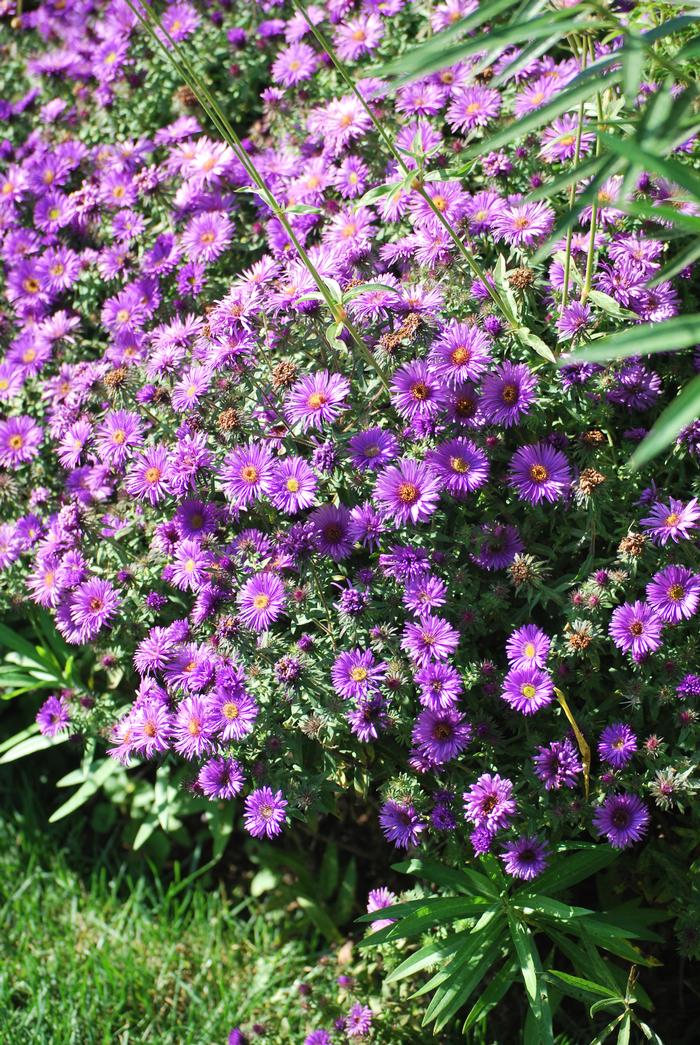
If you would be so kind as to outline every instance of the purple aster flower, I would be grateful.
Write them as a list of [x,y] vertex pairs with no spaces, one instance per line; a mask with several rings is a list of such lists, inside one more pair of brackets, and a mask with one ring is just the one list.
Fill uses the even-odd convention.
[[10,417],[0,422],[0,464],[16,469],[36,456],[43,438],[42,430],[30,416],[21,415]]
[[86,642],[95,637],[99,630],[111,620],[120,604],[119,596],[110,583],[100,578],[91,578],[78,586],[71,596],[70,607],[70,616],[73,623],[80,633],[80,642]]
[[177,547],[169,578],[172,583],[181,590],[199,590],[208,580],[208,571],[214,559],[210,552],[203,548],[199,540],[193,539],[185,539]]
[[153,506],[170,493],[169,480],[169,457],[168,450],[163,446],[155,446],[137,454],[125,480],[125,488],[128,493],[141,499],[147,499]]
[[177,709],[173,725],[174,749],[189,760],[202,757],[210,753],[212,748],[211,733],[207,724],[207,706],[204,697],[193,695],[184,698]]
[[526,715],[532,714],[551,703],[553,696],[553,684],[550,676],[545,672],[533,667],[512,667],[504,679],[501,698],[516,710]]
[[419,418],[425,420],[433,417],[445,407],[446,395],[441,381],[423,360],[414,360],[399,367],[394,373],[391,383],[391,400],[398,413],[409,421]]
[[280,834],[286,821],[286,815],[285,810],[288,804],[283,795],[282,791],[273,792],[270,787],[265,786],[254,791],[245,798],[244,825],[249,834],[256,838],[273,838]]
[[316,510],[310,515],[309,520],[313,528],[318,548],[322,554],[327,555],[335,561],[340,561],[349,555],[352,549],[353,539],[350,534],[350,514],[346,506],[329,504]]
[[100,459],[106,463],[119,468],[131,453],[134,448],[142,443],[143,426],[141,418],[137,413],[123,410],[118,410],[107,414],[97,427],[96,432],[95,446]]
[[272,455],[269,447],[249,443],[247,447],[239,447],[228,454],[224,460],[220,475],[224,492],[227,498],[238,508],[244,508],[269,490],[270,480],[272,472]]
[[445,620],[435,615],[424,615],[417,623],[407,622],[405,626],[401,646],[408,654],[414,662],[421,666],[426,666],[432,661],[446,660],[453,654],[459,643],[459,633]]
[[508,843],[504,846],[502,857],[506,871],[510,876],[529,881],[541,873],[547,865],[548,859],[548,846],[535,836],[524,835],[513,842]]
[[510,465],[510,483],[522,499],[534,504],[544,500],[552,502],[565,496],[570,487],[572,479],[568,463],[564,454],[544,442],[522,446],[512,457]]
[[318,62],[318,55],[310,46],[302,42],[295,42],[288,47],[280,51],[272,66],[271,72],[273,81],[285,87],[295,86],[314,75]]
[[489,475],[489,464],[486,454],[469,439],[461,438],[454,438],[436,448],[427,455],[426,460],[434,474],[441,480],[448,493],[457,498],[462,499],[486,483]]
[[335,31],[333,41],[339,58],[345,61],[354,61],[373,50],[378,46],[384,32],[384,28],[381,18],[375,13],[363,13],[354,18],[342,23]]
[[590,131],[582,130],[578,143],[579,122],[577,116],[572,114],[564,114],[543,131],[541,138],[542,146],[538,155],[548,163],[562,162],[573,159],[577,151],[577,142],[579,158],[587,155],[596,139],[596,135]]
[[625,603],[615,608],[612,614],[609,629],[609,634],[616,646],[624,652],[631,652],[634,659],[639,660],[661,648],[663,622],[654,609],[645,603],[638,600],[633,603]]
[[273,505],[285,514],[292,515],[313,505],[318,484],[318,480],[309,466],[303,458],[295,456],[289,456],[276,461],[268,483],[268,494]]
[[391,462],[398,456],[399,450],[398,442],[393,434],[381,428],[377,427],[362,431],[352,436],[348,442],[348,448],[353,466],[365,470],[378,470]]
[[559,340],[562,341],[573,338],[586,328],[591,318],[591,309],[589,305],[574,301],[563,309],[557,321],[557,328],[559,332]]
[[410,582],[406,587],[402,601],[413,614],[421,616],[444,604],[446,600],[446,585],[440,578],[431,575],[427,575]]
[[493,842],[495,832],[489,830],[484,824],[478,826],[471,832],[469,840],[474,852],[475,856],[485,855],[490,852]]
[[244,780],[244,775],[240,765],[234,758],[224,758],[216,757],[205,763],[201,768],[197,778],[197,782],[203,793],[211,799],[232,799],[242,791]]
[[544,670],[551,643],[549,637],[535,625],[525,625],[512,633],[506,643],[506,653],[512,668],[525,668],[532,667]]
[[218,685],[207,698],[207,728],[227,742],[241,740],[253,730],[258,713],[258,707],[254,699],[241,687],[236,686],[232,688],[224,685]]
[[265,631],[281,616],[285,609],[286,599],[284,586],[281,580],[271,572],[263,572],[249,579],[240,589],[237,599],[240,617],[244,624],[252,630],[258,632]]
[[542,239],[550,233],[554,224],[554,211],[546,202],[540,201],[534,203],[516,202],[504,206],[493,218],[493,233],[511,246],[521,249],[528,249],[533,247]]
[[353,733],[363,744],[377,739],[381,731],[385,729],[389,722],[386,700],[378,693],[368,697],[359,699],[355,708],[349,711],[346,716]]
[[463,688],[459,673],[455,668],[448,664],[437,662],[427,664],[419,669],[414,676],[414,680],[419,689],[419,701],[425,706],[434,710],[439,710],[453,706],[462,693]]
[[442,765],[457,757],[468,745],[472,734],[472,727],[455,708],[449,707],[437,710],[427,708],[420,713],[413,728],[412,739],[420,754],[433,766]]
[[602,731],[598,746],[598,751],[601,759],[611,765],[616,769],[622,769],[631,759],[637,748],[637,740],[635,734],[626,723],[616,723],[608,726]]
[[[392,891],[385,887],[381,887],[368,892],[367,912],[371,913],[385,909],[394,905],[398,902],[398,896]],[[395,923],[395,919],[387,918],[383,918],[370,922],[371,931],[376,932],[390,925]]]
[[211,382],[211,374],[207,368],[198,365],[190,368],[184,373],[182,379],[174,384],[172,389],[170,399],[173,409],[180,413],[195,409],[201,398],[208,392]]
[[571,741],[568,737],[561,741],[555,741],[546,746],[538,747],[537,752],[533,757],[535,771],[540,780],[544,783],[546,790],[557,790],[562,787],[573,788],[576,783],[576,776],[582,772],[582,763]]
[[445,118],[452,131],[471,131],[476,128],[484,127],[499,115],[502,102],[499,91],[479,85],[461,88],[453,99],[447,111]]
[[387,526],[383,516],[374,508],[370,501],[351,509],[348,525],[348,536],[353,542],[358,541],[364,546],[373,550],[379,548],[381,535],[386,532]]
[[678,623],[693,616],[697,611],[700,600],[700,576],[683,566],[670,565],[655,574],[651,581],[647,584],[646,592],[648,601],[653,610],[665,621],[671,623]]
[[509,779],[501,778],[499,774],[483,774],[463,795],[465,818],[479,827],[486,827],[490,833],[509,827],[511,819],[516,810],[516,802],[512,796],[513,786]]
[[535,391],[537,387],[537,379],[526,365],[504,362],[483,379],[480,405],[488,421],[493,424],[498,424],[509,427],[518,423],[522,417],[526,415],[535,399]]
[[380,826],[387,841],[393,842],[396,847],[405,849],[418,844],[420,835],[426,826],[411,803],[400,803],[393,800],[387,800],[380,810],[379,819]]
[[475,532],[475,545],[477,550],[471,554],[472,560],[486,570],[506,569],[513,561],[516,555],[524,550],[524,545],[519,535],[517,528],[509,524],[493,523],[485,523]]
[[304,1045],[332,1045],[332,1041],[330,1033],[324,1029],[317,1029],[307,1035],[304,1040]]
[[336,659],[331,670],[331,676],[334,688],[345,698],[358,698],[367,696],[377,689],[383,680],[386,673],[386,664],[377,662],[371,650],[357,649],[341,653]]
[[641,524],[650,534],[656,544],[663,546],[670,540],[677,542],[681,539],[690,539],[692,535],[689,531],[698,527],[700,520],[700,508],[695,497],[685,505],[682,501],[670,497],[668,505],[659,502],[654,505],[650,515],[641,520]]
[[42,704],[36,716],[36,721],[43,736],[54,737],[68,728],[71,718],[68,703],[65,698],[52,695]]
[[386,518],[391,519],[398,525],[404,525],[409,521],[415,525],[426,520],[436,509],[440,494],[440,482],[428,465],[410,458],[401,458],[396,464],[385,467],[378,475],[373,492],[373,497]]
[[350,390],[349,382],[340,375],[321,370],[298,380],[288,392],[285,405],[287,418],[290,424],[300,423],[302,431],[317,429],[334,422],[344,408],[345,402]]
[[456,387],[466,381],[479,381],[490,362],[490,338],[475,325],[454,321],[450,321],[430,350],[429,360],[432,371],[437,377],[452,387]]
[[345,1018],[344,1025],[345,1033],[348,1038],[364,1037],[370,1033],[374,1013],[372,1009],[359,1003],[353,1004]]
[[646,832],[649,821],[649,813],[643,802],[636,795],[623,793],[608,796],[595,811],[593,817],[593,825],[599,835],[605,835],[609,843],[615,848],[622,849],[640,840]]
[[676,692],[680,697],[695,696],[700,696],[700,676],[695,674],[690,673],[683,678],[676,688]]

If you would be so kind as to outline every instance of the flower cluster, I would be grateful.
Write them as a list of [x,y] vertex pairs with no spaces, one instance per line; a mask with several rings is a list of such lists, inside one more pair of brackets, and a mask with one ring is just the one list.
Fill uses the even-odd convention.
[[[150,132],[125,136],[107,130],[142,80],[148,39],[123,0],[104,0],[74,19],[46,3],[19,18],[36,51],[27,66],[39,87],[2,100],[10,134],[0,145],[0,249],[6,287],[0,368],[0,582],[5,600],[28,599],[50,613],[61,636],[93,658],[94,698],[89,708],[68,691],[51,697],[38,713],[43,733],[100,731],[110,716],[110,753],[126,765],[145,760],[187,765],[192,789],[213,801],[236,800],[252,837],[276,837],[294,818],[331,811],[341,791],[352,787],[374,806],[386,838],[398,847],[440,846],[448,835],[478,853],[495,851],[509,875],[529,880],[545,867],[553,840],[603,837],[619,848],[642,839],[657,808],[677,809],[691,785],[687,776],[700,689],[693,627],[700,600],[697,441],[688,429],[652,479],[625,470],[630,451],[698,362],[692,350],[613,364],[552,362],[556,354],[624,325],[673,317],[693,292],[688,273],[648,286],[669,248],[663,225],[629,216],[614,205],[622,189],[651,208],[671,203],[693,212],[680,187],[644,174],[634,186],[612,176],[572,232],[535,261],[566,204],[566,193],[533,201],[528,194],[590,152],[595,138],[573,111],[476,164],[466,178],[445,171],[450,155],[509,120],[533,113],[581,71],[577,59],[550,55],[497,63],[501,86],[490,87],[477,55],[390,92],[366,65],[417,33],[441,29],[474,5],[330,0],[307,9],[358,82],[354,93],[332,69],[304,17],[284,7],[211,5],[210,17],[186,2],[166,5],[161,19],[172,40],[203,49],[205,38],[264,63],[263,115],[239,149],[218,139],[182,93]],[[358,1002],[344,1018],[347,1038],[367,1035],[373,1014]],[[514,331],[503,301],[546,350],[538,354]],[[84,105],[99,112],[99,139],[80,121]],[[593,291],[583,298],[580,274],[589,259]],[[590,770],[582,762],[581,734],[595,751]],[[387,151],[375,124],[380,121],[397,152]],[[659,796],[659,772],[678,782]],[[336,302],[332,321],[318,283]],[[251,177],[251,163],[277,207]]]

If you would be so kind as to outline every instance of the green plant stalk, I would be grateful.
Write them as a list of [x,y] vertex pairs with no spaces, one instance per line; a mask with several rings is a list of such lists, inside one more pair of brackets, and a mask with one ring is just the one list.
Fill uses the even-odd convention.
[[[193,91],[205,111],[223,138],[231,148],[265,201],[286,232],[298,253],[301,260],[311,275],[334,319],[346,327],[367,363],[376,371],[386,389],[389,387],[386,375],[377,362],[354,325],[330,294],[325,283],[298,239],[284,211],[244,149],[238,136],[220,109],[206,86],[199,78],[181,49],[172,39],[158,18],[150,10],[146,16],[131,0],[125,1],[153,40],[164,53],[182,78]],[[177,58],[170,52],[154,30],[152,22],[158,27],[171,44]]]
[[[567,229],[564,266],[564,282],[562,296],[562,311],[566,308],[568,301],[572,241],[573,237],[573,225]],[[584,107],[583,99],[578,106],[578,121],[573,165],[575,168],[579,161],[583,127]],[[573,209],[576,193],[576,182],[569,187],[569,210]],[[571,51],[578,60],[577,50],[574,38],[571,40]],[[582,50],[582,71],[585,67],[586,61],[586,49],[585,44]]]
[[[595,241],[598,211],[598,201],[596,197],[592,202],[589,242],[583,288],[580,300],[584,305],[591,290],[592,281],[593,265],[595,254]],[[596,92],[596,106],[599,124],[603,123],[604,116],[600,92]],[[601,147],[600,136],[596,134],[596,155],[600,155]],[[588,41],[591,59],[595,59],[592,39]]]
[[[425,189],[418,172],[414,189],[428,205],[434,215],[447,232],[461,254],[474,277],[482,281],[489,295],[511,326],[516,327],[522,325],[496,287],[491,287],[485,272],[465,245],[461,238],[444,216]],[[389,153],[399,165],[405,176],[410,176],[411,172],[381,123],[374,114],[340,60],[335,53],[331,44],[320,30],[313,24],[300,0],[292,0],[293,5],[306,21],[314,37],[328,55],[343,80],[353,93],[372,122]]]

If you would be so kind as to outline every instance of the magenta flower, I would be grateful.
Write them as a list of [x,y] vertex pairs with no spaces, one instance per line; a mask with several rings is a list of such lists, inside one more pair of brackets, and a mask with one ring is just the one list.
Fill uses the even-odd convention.
[[453,131],[468,131],[486,126],[499,114],[502,102],[499,91],[478,85],[463,88],[457,93],[448,109],[445,117],[448,124]]
[[481,409],[490,423],[502,425],[507,428],[518,423],[528,412],[535,399],[535,393],[537,386],[537,379],[526,365],[506,362],[484,377],[480,402]]
[[684,619],[689,619],[697,612],[700,601],[700,577],[684,566],[670,565],[655,574],[651,581],[647,584],[646,591],[648,601],[653,610],[666,622],[677,623]]
[[288,804],[280,790],[273,792],[270,787],[265,786],[252,792],[245,800],[244,825],[249,834],[256,838],[274,838],[280,834],[286,822],[286,815],[285,811]]
[[0,464],[16,469],[36,456],[43,439],[43,432],[30,416],[19,415],[10,417],[0,422]]
[[426,666],[432,661],[447,660],[457,648],[459,641],[459,633],[445,620],[435,615],[426,614],[417,622],[407,622],[405,626],[401,645],[415,663],[421,666]]
[[544,669],[551,644],[550,638],[535,625],[525,625],[513,632],[506,643],[506,653],[512,668],[531,668]]
[[268,494],[273,505],[285,514],[293,515],[313,505],[318,484],[316,476],[303,458],[294,456],[289,456],[276,461],[272,470],[268,484]]
[[100,578],[92,578],[79,585],[72,594],[70,602],[70,617],[80,636],[79,642],[86,642],[95,637],[99,630],[111,620],[119,607],[121,599],[110,583]]
[[564,454],[545,443],[538,443],[521,447],[511,458],[509,481],[521,498],[533,504],[537,504],[543,501],[553,502],[564,497],[571,486],[571,474],[567,460]]
[[437,377],[451,386],[456,387],[466,381],[478,381],[488,367],[491,357],[490,350],[491,342],[489,337],[475,325],[453,321],[446,325],[440,337],[434,343],[430,352],[429,360],[432,371]]
[[344,377],[321,370],[300,379],[293,385],[287,396],[285,405],[287,419],[291,425],[299,423],[302,430],[319,429],[334,422],[343,409],[350,389],[349,383]]
[[551,703],[553,698],[553,684],[550,676],[545,672],[537,668],[529,667],[513,667],[505,677],[501,697],[514,709],[526,715],[532,714]]
[[127,475],[124,484],[127,492],[136,497],[147,500],[153,505],[157,503],[170,493],[169,482],[169,455],[166,446],[155,446],[137,454]]
[[468,745],[472,735],[472,727],[454,707],[449,707],[438,710],[425,709],[420,713],[413,728],[412,739],[421,756],[427,760],[431,766],[440,766],[456,758]]
[[677,542],[681,539],[689,539],[693,536],[689,531],[697,528],[700,523],[700,509],[697,498],[693,498],[686,504],[679,500],[671,497],[668,506],[658,501],[653,507],[650,515],[641,520],[641,524],[650,535],[656,544],[663,546],[670,540]]
[[391,381],[391,401],[400,415],[410,421],[417,417],[423,419],[433,417],[443,409],[446,403],[446,395],[441,381],[424,360],[414,360],[398,368]]
[[489,475],[489,464],[486,454],[469,439],[456,438],[450,440],[428,454],[426,460],[435,476],[444,484],[446,491],[456,498],[463,499],[486,483]]
[[598,750],[601,760],[609,764],[615,769],[622,769],[632,758],[637,748],[637,740],[635,734],[626,723],[616,723],[608,726],[602,731],[598,745]]
[[208,571],[212,564],[213,558],[210,552],[203,548],[199,540],[195,539],[185,539],[177,547],[174,558],[172,571],[170,578],[173,584],[181,590],[197,590],[208,581]]
[[377,662],[371,650],[357,649],[341,653],[336,659],[331,670],[331,676],[334,688],[344,698],[358,698],[368,696],[377,689],[383,680],[386,673],[386,664]]
[[284,586],[279,578],[273,573],[267,572],[256,575],[246,582],[240,590],[237,597],[240,617],[244,624],[252,630],[258,632],[267,630],[284,612],[286,601]]
[[624,652],[630,652],[635,660],[639,660],[660,648],[662,644],[661,638],[663,622],[656,612],[650,605],[638,600],[633,603],[625,603],[617,607],[613,611],[609,628],[609,634],[616,646]]
[[396,524],[403,525],[410,522],[415,525],[428,519],[436,509],[440,494],[440,481],[428,465],[409,458],[401,458],[396,465],[391,465],[383,469],[378,475],[373,492],[373,498],[386,518],[394,520]]
[[501,778],[499,774],[483,774],[463,795],[465,818],[479,827],[485,827],[491,833],[508,827],[516,810],[516,802],[512,796],[513,786],[509,779]]
[[234,758],[224,758],[216,757],[202,765],[197,778],[197,783],[203,794],[212,799],[231,799],[237,796],[243,787],[245,777],[240,765]]
[[405,849],[418,844],[420,835],[426,826],[411,803],[400,803],[393,800],[387,800],[379,812],[379,824],[387,841],[393,842],[396,847]]
[[268,492],[273,468],[273,458],[270,450],[267,446],[250,443],[246,446],[237,448],[227,455],[220,472],[223,490],[228,499],[238,508],[246,508],[252,502]]
[[184,697],[177,709],[173,725],[174,749],[184,757],[189,760],[202,757],[210,753],[212,749],[212,739],[210,730],[207,724],[207,706],[203,697],[196,695]]

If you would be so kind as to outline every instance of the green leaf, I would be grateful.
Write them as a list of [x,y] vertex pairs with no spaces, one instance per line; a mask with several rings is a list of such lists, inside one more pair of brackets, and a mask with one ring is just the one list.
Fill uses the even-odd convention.
[[410,915],[431,913],[435,916],[436,924],[442,923],[445,919],[467,917],[476,912],[483,913],[486,908],[486,900],[476,903],[465,898],[459,897],[427,897],[420,899],[401,902],[381,909],[381,916],[377,912],[365,913],[356,920],[361,923],[376,921],[379,917],[386,918],[402,919]]
[[275,889],[281,880],[281,876],[270,868],[264,867],[255,874],[252,879],[250,885],[250,895],[254,898],[258,898],[266,893]]
[[0,743],[0,754],[14,747],[26,739],[33,736],[39,732],[39,728],[38,723],[33,722],[30,726]]
[[553,352],[545,342],[525,327],[519,327],[514,332],[516,338],[523,344],[533,349],[540,356],[550,362],[556,363],[557,359]]
[[601,362],[627,358],[631,356],[678,350],[694,345],[700,340],[700,313],[677,316],[663,322],[641,324],[602,338],[561,358],[558,362],[563,365],[578,361]]
[[590,1043],[590,1045],[602,1045],[609,1037],[620,1023],[624,1017],[624,1012],[611,1021]]
[[604,997],[624,1004],[624,999],[619,995],[612,994],[609,988],[590,980],[561,971],[549,968],[546,975],[550,981],[556,982],[564,988],[575,988],[579,993],[572,996],[580,998],[582,994],[585,998],[589,995]]
[[60,806],[49,818],[49,823],[54,823],[69,815],[87,802],[100,788],[107,779],[121,768],[118,762],[107,756],[95,769],[95,765],[90,767],[88,778],[69,799]]
[[628,33],[625,37],[624,46],[622,50],[623,79],[622,88],[629,106],[633,108],[644,72],[645,58],[645,51],[640,37],[636,34]]
[[468,1030],[483,1019],[502,999],[512,984],[518,972],[518,964],[514,961],[507,961],[480,995],[467,1016],[462,1029],[462,1033],[466,1034]]
[[338,851],[337,846],[333,843],[328,843],[325,848],[318,877],[318,892],[321,899],[326,900],[331,896],[335,889],[338,881],[339,867]]
[[333,942],[340,938],[340,934],[337,928],[325,910],[315,901],[309,897],[304,895],[300,895],[295,898],[297,903],[300,908],[328,941]]
[[[419,935],[443,923],[445,919],[468,917],[472,915],[482,915],[495,912],[496,908],[485,908],[483,903],[476,903],[470,904],[464,901],[453,901],[455,908],[442,907],[438,910],[423,907],[421,910],[407,916],[394,924],[381,929],[367,937],[359,944],[361,948],[375,946],[395,939],[408,939]],[[384,909],[381,916],[386,916]]]
[[462,934],[460,933],[447,940],[440,940],[427,944],[412,954],[386,976],[384,982],[388,984],[403,979],[449,958],[462,946]]
[[691,193],[696,200],[700,201],[700,180],[687,165],[669,157],[664,157],[641,146],[631,137],[618,138],[605,132],[599,132],[599,137],[604,146],[611,152],[628,160],[650,173],[656,174],[681,186]]
[[405,874],[423,878],[445,887],[458,889],[464,892],[494,898],[499,894],[487,876],[469,867],[464,867],[458,870],[443,865],[436,861],[417,857],[404,862],[391,865],[393,869]]
[[[546,895],[559,892],[591,876],[614,861],[619,854],[608,845],[600,845],[563,855],[553,861],[549,868],[540,875],[537,880],[538,895]],[[513,903],[519,903],[521,894],[527,895],[529,889],[525,888],[513,895]]]
[[357,863],[354,856],[349,861],[338,889],[338,894],[334,911],[334,919],[337,924],[342,925],[349,919],[356,899],[357,875]]
[[467,1002],[497,959],[501,949],[500,939],[493,939],[483,934],[479,948],[462,963],[458,954],[449,967],[454,969],[449,978],[436,992],[424,1016],[423,1023],[434,1022],[434,1029],[436,1033],[444,1028],[454,1016]]
[[694,239],[665,266],[661,270],[648,284],[649,287],[654,287],[661,283],[673,278],[685,268],[693,263],[700,255],[700,241]]
[[648,436],[638,445],[630,459],[630,468],[641,468],[673,442],[684,427],[700,417],[700,373],[685,387],[678,397],[666,408],[653,426]]
[[537,1027],[539,1045],[553,1045],[552,1017],[544,978],[538,951],[530,929],[508,910],[508,922],[530,1008]]
[[6,764],[20,759],[37,752],[47,750],[67,741],[70,735],[66,734],[60,734],[54,737],[48,737],[41,734],[37,736],[32,736],[20,742],[5,752],[0,759],[0,764]]
[[617,1045],[629,1045],[631,1029],[631,1016],[629,1012],[625,1013],[625,1014],[618,1033],[617,1041]]
[[615,318],[628,318],[637,319],[636,314],[627,309],[623,308],[614,298],[600,291],[592,290],[588,294],[589,300],[598,306],[601,310]]
[[527,894],[519,893],[513,899],[514,906],[526,914],[537,913],[542,914],[549,918],[553,918],[558,921],[567,921],[594,914],[590,909],[568,905],[555,900],[549,897],[538,894]]
[[549,181],[527,194],[527,201],[535,201],[543,199],[550,199],[573,184],[584,181],[596,173],[605,162],[605,157],[594,155]]

